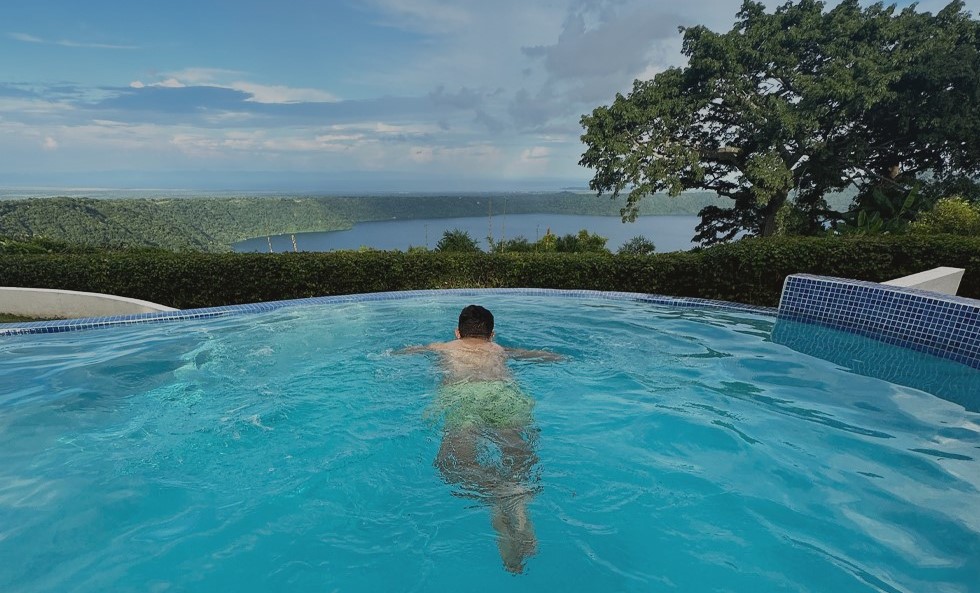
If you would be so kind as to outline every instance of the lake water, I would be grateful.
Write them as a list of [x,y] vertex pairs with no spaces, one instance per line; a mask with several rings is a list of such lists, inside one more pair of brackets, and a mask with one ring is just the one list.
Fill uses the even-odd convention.
[[296,248],[300,251],[327,251],[368,247],[383,250],[406,250],[414,245],[433,249],[446,231],[456,229],[466,231],[484,250],[488,248],[487,237],[491,232],[495,241],[522,236],[533,242],[545,235],[549,229],[554,235],[576,234],[583,228],[608,239],[606,247],[614,251],[638,234],[655,243],[657,252],[688,250],[696,245],[691,242],[699,216],[640,216],[634,223],[623,223],[619,217],[548,214],[495,215],[492,220],[486,217],[398,220],[356,223],[351,230],[302,233],[253,238],[233,244],[235,252],[268,252],[271,244],[273,252],[293,251],[292,236],[296,238]]

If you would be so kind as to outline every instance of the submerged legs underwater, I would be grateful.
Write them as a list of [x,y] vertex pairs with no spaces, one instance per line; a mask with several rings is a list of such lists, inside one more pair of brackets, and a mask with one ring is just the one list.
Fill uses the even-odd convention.
[[534,469],[538,459],[535,452],[536,432],[533,428],[499,428],[467,426],[446,429],[435,464],[448,484],[460,487],[462,495],[472,496],[490,507],[491,524],[496,532],[498,548],[505,567],[510,572],[519,573],[523,571],[525,560],[536,552],[537,542],[527,508],[535,493]]

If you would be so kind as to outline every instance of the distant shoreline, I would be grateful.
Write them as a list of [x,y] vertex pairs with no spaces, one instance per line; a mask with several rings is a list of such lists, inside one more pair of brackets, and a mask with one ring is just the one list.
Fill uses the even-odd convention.
[[[534,213],[607,217],[619,217],[626,200],[569,192],[539,192],[406,194],[322,197],[290,193],[251,195],[238,192],[228,195],[205,194],[125,196],[115,189],[108,195],[90,195],[83,197],[13,197],[10,189],[0,192],[0,237],[19,239],[41,237],[70,243],[104,247],[141,247],[216,252],[229,252],[233,244],[253,238],[287,234],[349,230],[357,223],[379,221],[485,217]],[[704,207],[711,205],[726,207],[732,203],[707,192],[691,192],[674,197],[659,195],[648,196],[639,202],[639,216],[697,216]]]
[[358,222],[351,229],[322,232],[309,232],[255,237],[231,245],[235,252],[260,252],[289,252],[295,250],[322,252],[344,250],[372,249],[406,251],[414,247],[434,249],[445,232],[455,230],[465,231],[485,252],[491,250],[486,236],[491,233],[495,241],[522,238],[534,243],[547,232],[560,236],[577,233],[584,228],[608,240],[605,247],[614,252],[633,237],[640,236],[655,243],[657,252],[686,251],[696,246],[691,240],[700,217],[691,215],[651,215],[638,217],[634,223],[621,223],[621,216],[601,215],[578,215],[543,213],[527,213],[503,215],[455,218],[406,219]]

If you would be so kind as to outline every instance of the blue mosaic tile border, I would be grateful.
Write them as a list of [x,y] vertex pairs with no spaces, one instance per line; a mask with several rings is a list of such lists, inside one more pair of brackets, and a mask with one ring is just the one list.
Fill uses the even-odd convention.
[[605,291],[507,288],[494,289],[453,289],[387,292],[309,298],[268,302],[252,304],[103,317],[82,318],[78,319],[0,324],[0,336],[55,333],[138,324],[168,322],[190,319],[210,318],[268,311],[289,307],[372,301],[396,300],[444,295],[455,296],[511,295],[522,296],[549,296],[588,299],[625,300],[685,308],[710,308],[754,313],[769,316],[775,316],[776,309],[715,300],[655,295],[651,294]]
[[851,332],[783,318],[776,321],[771,334],[772,342],[786,346],[801,353],[833,363],[854,373],[921,390],[962,406],[968,411],[980,413],[980,374],[978,370],[951,360],[938,358],[928,353],[894,347],[876,339]]
[[934,355],[980,369],[980,301],[925,291],[884,285],[877,283],[801,274],[788,276],[784,285],[777,318],[811,323],[855,333],[890,344]]

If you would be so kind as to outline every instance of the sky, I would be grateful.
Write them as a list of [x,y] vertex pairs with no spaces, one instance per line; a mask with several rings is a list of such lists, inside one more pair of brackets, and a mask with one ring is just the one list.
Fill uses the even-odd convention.
[[[297,191],[460,191],[585,189],[592,174],[577,164],[582,152],[580,116],[630,90],[634,79],[648,79],[669,67],[683,65],[678,27],[702,24],[719,31],[730,30],[740,2],[733,0],[169,0],[165,2],[89,0],[5,0],[0,29],[0,187],[74,187]],[[937,11],[947,2],[920,1],[919,10]],[[966,8],[977,15],[980,0],[969,0]]]

